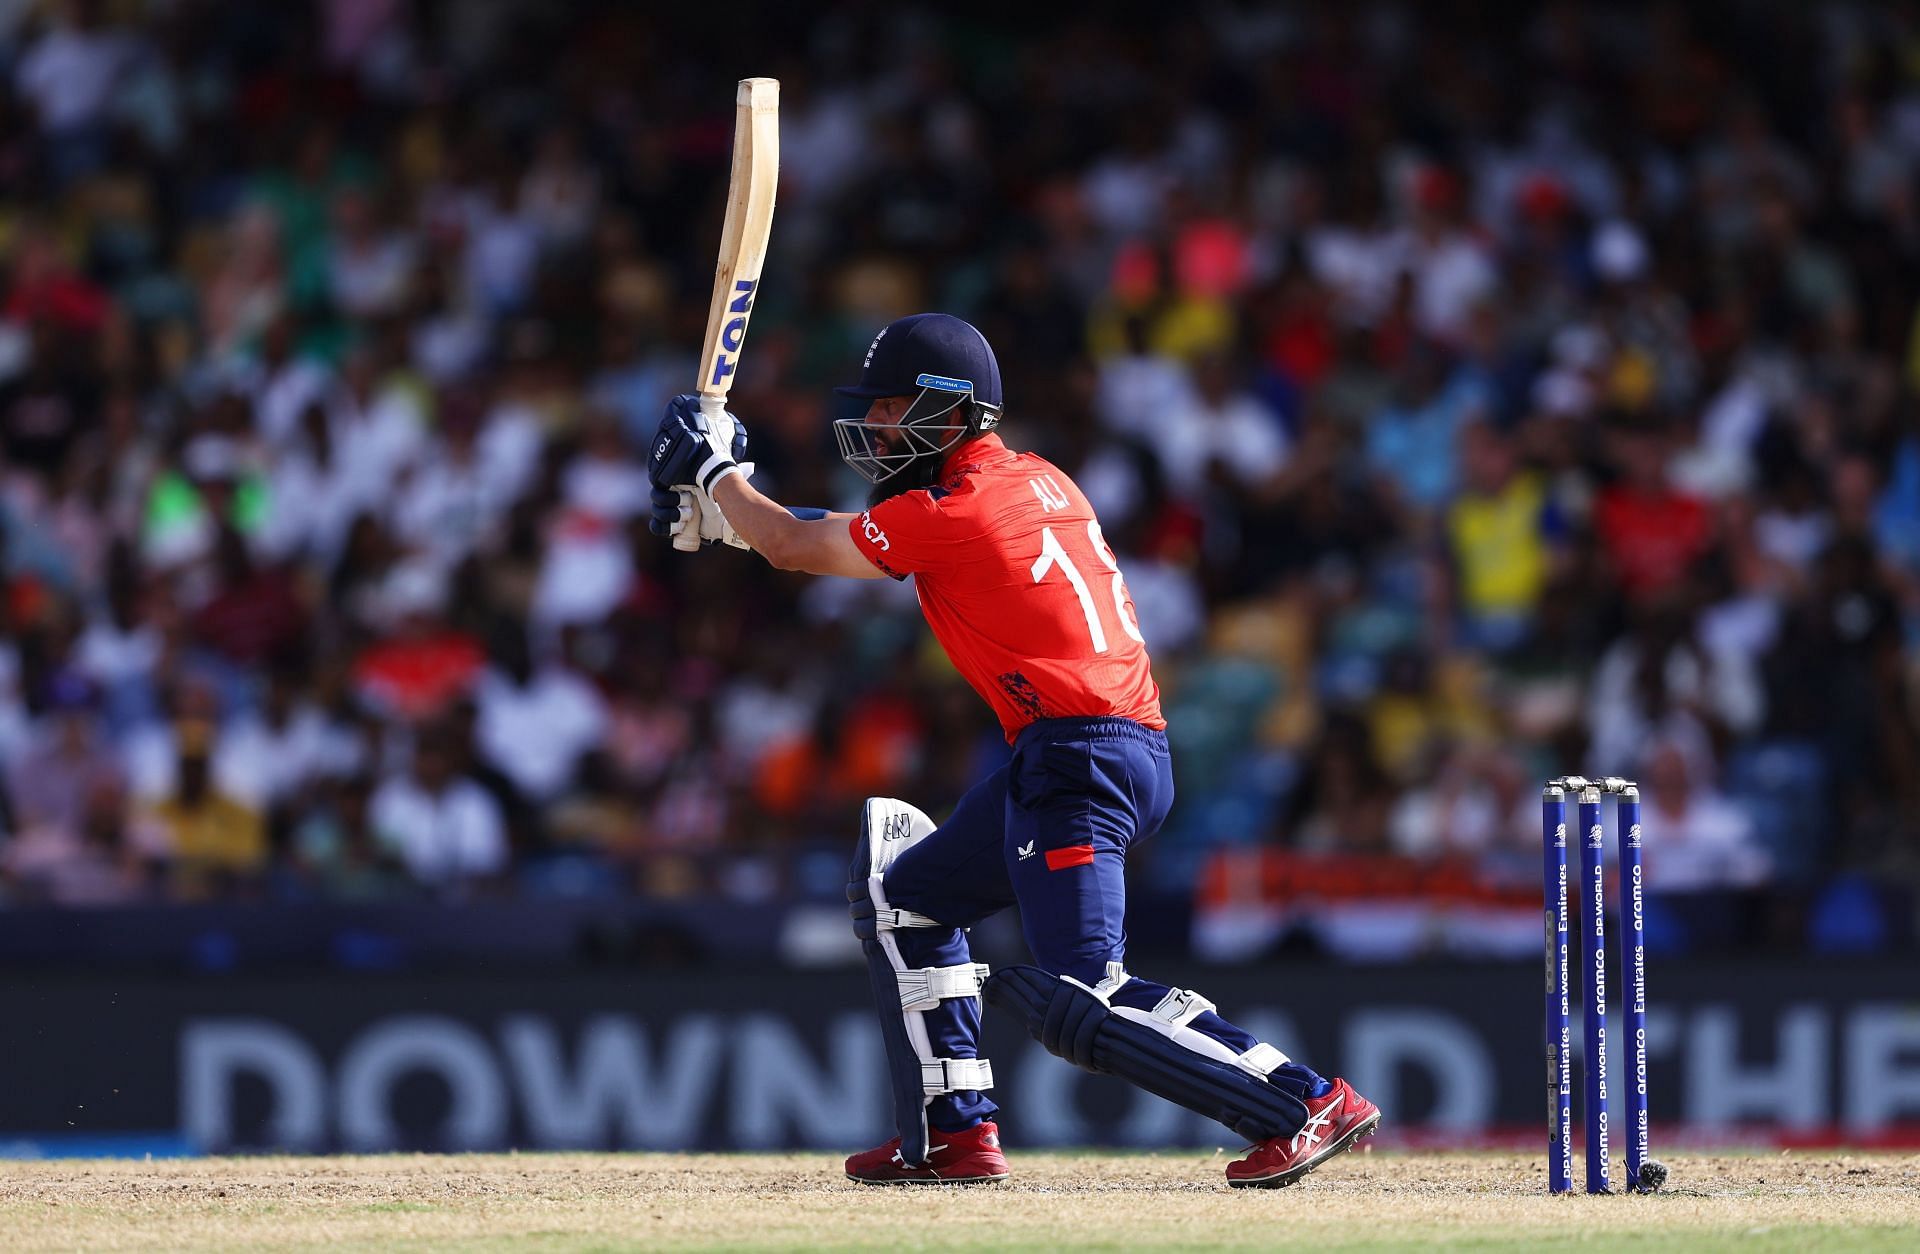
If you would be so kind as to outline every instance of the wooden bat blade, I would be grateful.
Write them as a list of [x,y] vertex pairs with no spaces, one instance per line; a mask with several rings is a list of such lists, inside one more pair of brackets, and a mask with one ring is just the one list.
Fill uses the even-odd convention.
[[748,78],[739,82],[729,192],[696,390],[709,396],[724,399],[733,383],[766,256],[777,187],[779,164],[778,81],[770,78]]

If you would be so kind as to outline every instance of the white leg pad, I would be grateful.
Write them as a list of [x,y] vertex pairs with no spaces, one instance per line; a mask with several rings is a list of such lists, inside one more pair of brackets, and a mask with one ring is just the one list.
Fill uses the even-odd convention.
[[891,932],[904,928],[938,928],[946,926],[927,916],[891,906],[886,897],[883,877],[893,861],[936,830],[934,822],[915,806],[893,798],[868,798],[863,815],[870,861],[868,891],[876,912],[877,940],[897,976],[905,1032],[919,1061],[924,1094],[928,1100],[949,1092],[984,1089],[994,1084],[988,1059],[940,1058],[934,1054],[921,1013],[950,998],[979,997],[980,987],[991,971],[987,964],[971,963],[947,967],[915,968],[907,965]]

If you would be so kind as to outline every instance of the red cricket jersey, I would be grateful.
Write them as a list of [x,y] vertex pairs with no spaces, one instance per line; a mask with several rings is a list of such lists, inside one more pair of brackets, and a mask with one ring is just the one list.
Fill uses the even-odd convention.
[[880,570],[897,579],[915,575],[917,596],[930,627],[961,674],[994,709],[1010,742],[1032,721],[1068,717],[1121,717],[1158,730],[1165,727],[1150,661],[1122,575],[1089,503],[1065,474],[1037,455],[1009,451],[996,435],[976,437],[950,458],[938,486],[898,494],[850,521],[853,542]]

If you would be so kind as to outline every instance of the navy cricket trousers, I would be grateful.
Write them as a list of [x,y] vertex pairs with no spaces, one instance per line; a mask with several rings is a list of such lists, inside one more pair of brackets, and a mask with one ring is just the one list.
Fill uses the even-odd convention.
[[[901,929],[893,933],[908,966],[950,966],[972,961],[963,929],[1010,905],[1018,904],[1025,938],[1039,967],[1093,985],[1105,977],[1107,962],[1124,960],[1126,942],[1124,861],[1131,844],[1154,835],[1166,817],[1175,793],[1166,734],[1125,719],[1058,719],[1032,723],[1016,737],[1012,761],[968,790],[947,822],[896,860],[884,875],[888,903],[937,919],[945,928]],[[976,1058],[980,1016],[977,999],[946,1000],[923,1016],[935,1055]],[[936,1097],[928,1110],[929,1123],[945,1131],[959,1131],[993,1115],[998,1106],[977,1090]],[[1189,1025],[1243,1052],[1258,1040],[1209,1011]],[[1168,987],[1135,977],[1116,993],[1115,1002],[1151,1010]]]

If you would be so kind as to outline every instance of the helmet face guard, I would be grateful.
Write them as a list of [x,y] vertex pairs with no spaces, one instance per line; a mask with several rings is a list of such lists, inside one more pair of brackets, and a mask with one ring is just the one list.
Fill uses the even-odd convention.
[[971,435],[991,430],[999,423],[999,408],[974,401],[972,382],[923,372],[916,378],[920,391],[896,423],[869,422],[864,415],[875,398],[842,394],[843,403],[858,406],[859,416],[836,417],[833,425],[842,460],[869,482],[878,486],[914,468],[913,483],[904,486],[923,486],[937,473],[947,453]]

